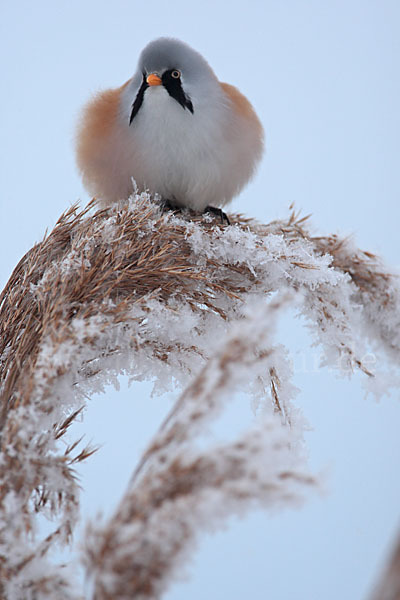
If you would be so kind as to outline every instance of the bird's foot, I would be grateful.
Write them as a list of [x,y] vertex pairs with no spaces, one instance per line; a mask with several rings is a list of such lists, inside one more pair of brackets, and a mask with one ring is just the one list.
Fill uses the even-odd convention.
[[183,209],[182,207],[175,204],[171,200],[167,199],[161,199],[160,204],[163,211],[171,211],[175,214],[177,213],[181,213]]
[[[191,210],[186,207],[177,205],[172,201],[168,199],[162,199],[160,203],[163,210],[167,211],[171,211],[175,213],[181,213],[184,211],[188,211],[189,213],[196,214],[196,212]],[[230,221],[228,217],[225,212],[218,208],[211,206],[207,206],[202,214],[209,213],[216,216],[220,218],[222,224],[226,223],[226,224],[230,225]]]
[[222,225],[225,221],[228,225],[230,225],[230,221],[227,215],[222,209],[211,206],[207,206],[203,212],[206,213],[210,213],[219,217],[220,217]]

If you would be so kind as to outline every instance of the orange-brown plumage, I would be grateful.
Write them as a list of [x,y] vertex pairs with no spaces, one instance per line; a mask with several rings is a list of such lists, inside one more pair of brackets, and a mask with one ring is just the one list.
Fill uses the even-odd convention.
[[228,83],[220,82],[220,84],[225,94],[229,97],[233,104],[235,110],[245,118],[249,119],[256,126],[262,131],[262,126],[256,114],[252,105],[249,101],[238,89],[238,88]]
[[120,87],[99,92],[88,102],[83,111],[78,127],[76,150],[77,164],[83,176],[85,185],[95,194],[97,193],[96,182],[101,186],[104,179],[103,175],[107,172],[107,162],[112,160],[112,156],[118,148],[118,141],[115,136],[118,128],[118,118],[120,110],[121,94],[129,82],[127,82]]

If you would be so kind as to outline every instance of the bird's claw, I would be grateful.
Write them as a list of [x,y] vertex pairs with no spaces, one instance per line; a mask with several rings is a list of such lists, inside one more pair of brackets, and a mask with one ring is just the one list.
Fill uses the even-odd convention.
[[[226,213],[222,209],[211,206],[207,206],[203,212],[203,214],[210,213],[220,218],[222,224],[226,223],[226,224],[230,225],[230,221]],[[175,213],[181,212],[185,208],[174,204],[172,200],[166,199],[162,199],[161,206],[163,210],[169,210]]]
[[225,222],[229,225],[231,224],[229,219],[227,215],[221,208],[217,208],[212,206],[207,206],[205,210],[204,209],[204,213],[210,213],[214,215],[219,216],[222,224]]
[[175,212],[181,212],[182,208],[174,204],[171,200],[167,199],[162,199],[160,203],[163,210],[169,210]]

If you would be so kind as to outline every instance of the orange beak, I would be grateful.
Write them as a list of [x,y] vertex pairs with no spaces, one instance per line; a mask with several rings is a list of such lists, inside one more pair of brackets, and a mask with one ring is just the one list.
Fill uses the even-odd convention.
[[162,85],[162,81],[161,78],[157,75],[153,73],[151,74],[149,74],[146,80],[149,86],[157,86]]

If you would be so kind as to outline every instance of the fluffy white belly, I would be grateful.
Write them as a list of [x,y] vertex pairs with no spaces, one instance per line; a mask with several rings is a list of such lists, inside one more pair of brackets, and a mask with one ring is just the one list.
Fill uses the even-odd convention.
[[208,205],[220,206],[231,200],[240,186],[240,174],[235,171],[235,165],[238,161],[237,150],[229,139],[229,110],[222,97],[221,102],[203,107],[194,105],[194,115],[174,100],[162,86],[147,88],[144,101],[131,126],[127,129],[124,114],[124,147],[119,159],[124,179],[130,181],[133,177],[140,189],[148,189],[177,204],[201,211]]

